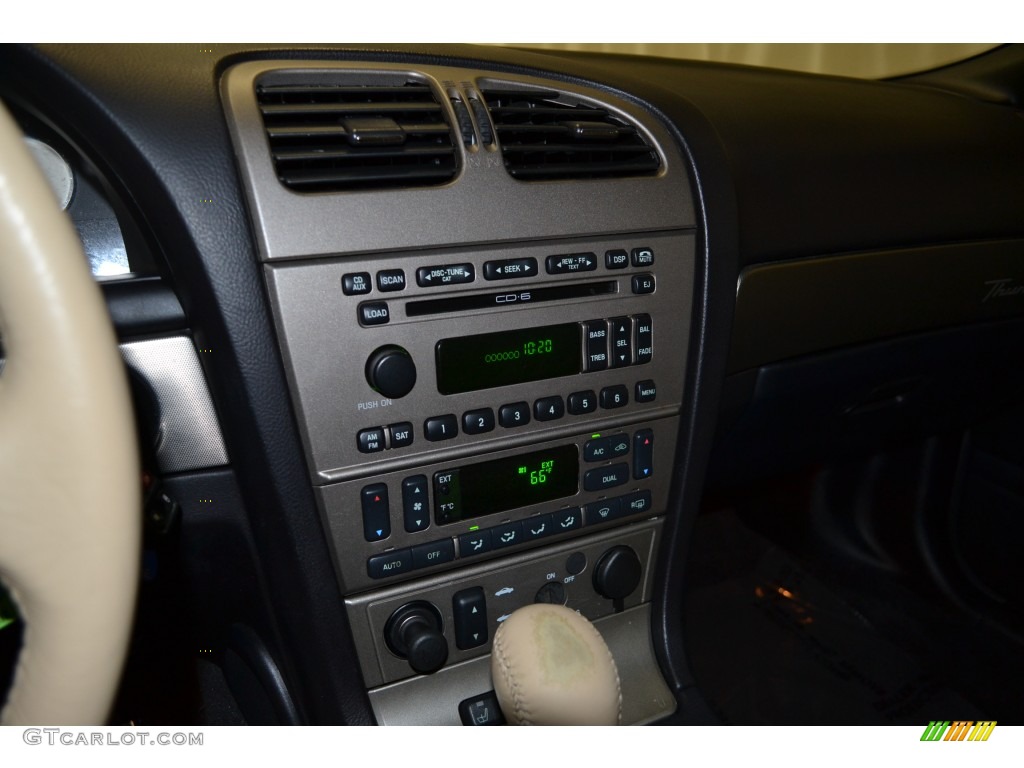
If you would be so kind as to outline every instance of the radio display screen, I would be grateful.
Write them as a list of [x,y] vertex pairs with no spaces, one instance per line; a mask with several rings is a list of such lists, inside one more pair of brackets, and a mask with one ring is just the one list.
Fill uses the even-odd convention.
[[505,458],[435,473],[433,480],[436,523],[443,524],[455,522],[575,495],[578,489],[579,465],[578,447],[573,444]]
[[437,386],[441,394],[455,394],[581,373],[581,328],[576,322],[564,324],[442,339],[436,345]]

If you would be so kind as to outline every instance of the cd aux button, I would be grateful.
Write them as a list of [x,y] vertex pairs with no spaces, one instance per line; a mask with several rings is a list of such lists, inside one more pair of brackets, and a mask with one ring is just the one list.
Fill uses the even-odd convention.
[[365,271],[360,273],[347,273],[342,276],[342,281],[343,293],[346,295],[364,295],[371,292],[372,286],[370,279],[370,274]]

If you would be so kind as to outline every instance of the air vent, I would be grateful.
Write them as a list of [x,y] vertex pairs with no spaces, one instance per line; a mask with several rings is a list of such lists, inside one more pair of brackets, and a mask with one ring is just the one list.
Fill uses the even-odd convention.
[[523,181],[639,176],[656,174],[660,166],[659,156],[635,127],[601,106],[585,104],[557,92],[521,89],[487,89],[483,94],[490,111],[508,172],[515,178]]
[[456,173],[456,156],[450,128],[443,110],[429,86],[414,81],[392,86],[335,84],[305,85],[264,84],[257,86],[257,96],[278,177],[283,185],[297,191],[310,192],[429,186],[447,183]]

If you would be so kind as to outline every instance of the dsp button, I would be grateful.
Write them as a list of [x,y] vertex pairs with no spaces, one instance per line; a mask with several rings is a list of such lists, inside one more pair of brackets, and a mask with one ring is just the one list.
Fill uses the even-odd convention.
[[538,274],[538,266],[536,258],[512,259],[489,261],[484,264],[484,278],[489,281],[514,279],[516,278],[533,277]]
[[624,249],[609,250],[605,254],[605,265],[607,269],[621,269],[627,267],[629,263],[629,254]]

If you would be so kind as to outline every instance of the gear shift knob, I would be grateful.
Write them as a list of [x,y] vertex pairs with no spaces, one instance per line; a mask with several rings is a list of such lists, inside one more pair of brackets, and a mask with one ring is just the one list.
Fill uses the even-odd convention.
[[589,620],[565,606],[549,604],[532,604],[517,610],[501,624],[494,638],[491,664],[494,689],[507,723],[519,725],[618,725],[621,715],[621,695],[618,672],[611,652],[598,631]]

